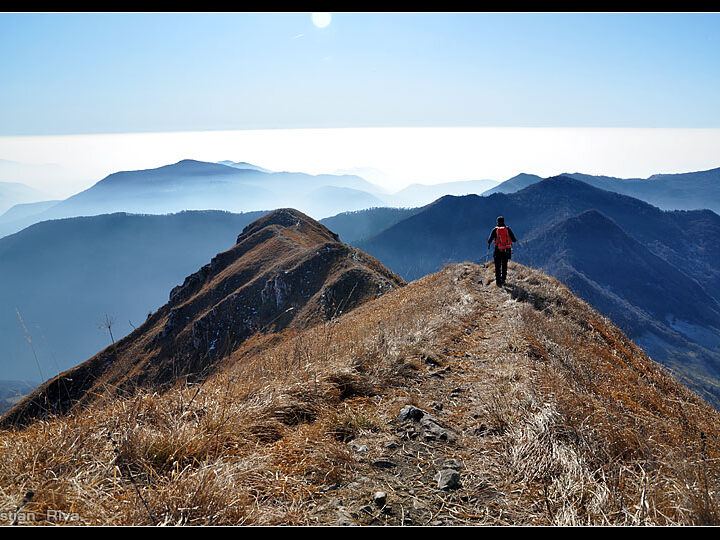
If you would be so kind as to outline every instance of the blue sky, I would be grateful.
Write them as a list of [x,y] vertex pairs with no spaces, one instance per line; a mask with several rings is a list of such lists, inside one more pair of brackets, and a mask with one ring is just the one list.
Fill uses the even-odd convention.
[[329,27],[315,28],[309,14],[5,14],[0,14],[0,136],[212,130],[412,126],[617,127],[720,128],[720,14],[368,14],[334,13]]

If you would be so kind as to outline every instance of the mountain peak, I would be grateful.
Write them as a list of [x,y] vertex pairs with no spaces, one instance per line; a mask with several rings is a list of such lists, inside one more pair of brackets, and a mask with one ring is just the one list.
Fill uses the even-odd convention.
[[280,332],[287,328],[304,329],[338,316],[393,289],[404,286],[405,282],[371,256],[338,241],[337,235],[299,211],[287,208],[274,211],[246,227],[230,250],[220,253],[171,291],[168,303],[149,316],[146,322],[129,335],[82,364],[48,381],[12,410],[3,420],[3,425],[22,424],[47,413],[49,407],[58,412],[90,403],[103,388],[114,388],[120,394],[140,386],[162,388],[180,379],[201,380],[210,373],[238,347],[255,335]]
[[270,227],[276,227],[290,229],[301,232],[319,242],[339,242],[339,236],[334,233],[321,224],[300,211],[290,208],[284,208],[275,210],[245,227],[238,238],[238,244],[244,238]]
[[120,171],[109,175],[95,185],[100,186],[106,186],[130,182],[134,184],[186,177],[201,176],[221,176],[242,174],[246,171],[221,164],[205,162],[191,159],[184,159],[174,163],[154,168],[129,171]]
[[575,193],[591,193],[599,191],[602,189],[591,185],[575,178],[562,174],[543,179],[524,188],[516,192],[519,194],[524,192],[529,193],[555,192],[564,190]]

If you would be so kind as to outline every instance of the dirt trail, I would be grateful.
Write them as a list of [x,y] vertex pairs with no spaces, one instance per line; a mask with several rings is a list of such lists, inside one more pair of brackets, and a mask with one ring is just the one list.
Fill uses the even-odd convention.
[[[497,287],[488,268],[474,265],[459,265],[455,279],[457,297],[448,308],[452,322],[438,329],[424,348],[422,375],[410,384],[409,395],[396,397],[387,406],[395,417],[390,432],[369,435],[353,441],[352,445],[367,474],[337,492],[325,509],[335,508],[340,523],[352,524],[456,525],[474,523],[501,524],[513,521],[504,501],[507,482],[502,473],[507,458],[501,435],[508,429],[504,403],[528,378],[520,372],[527,356],[517,329],[521,323],[517,305],[506,289]],[[374,492],[387,493],[386,503],[369,501],[366,494]],[[408,414],[407,404],[422,412]]]

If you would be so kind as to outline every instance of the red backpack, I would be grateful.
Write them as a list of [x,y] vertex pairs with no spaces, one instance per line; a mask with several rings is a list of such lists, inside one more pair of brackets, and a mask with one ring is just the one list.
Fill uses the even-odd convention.
[[497,226],[496,229],[496,235],[495,244],[497,249],[502,250],[510,249],[512,245],[509,232],[508,227],[504,226]]

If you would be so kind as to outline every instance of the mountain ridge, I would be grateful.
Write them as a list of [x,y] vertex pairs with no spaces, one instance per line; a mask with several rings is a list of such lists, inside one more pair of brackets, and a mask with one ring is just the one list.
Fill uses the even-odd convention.
[[211,261],[171,290],[168,303],[150,315],[144,323],[128,335],[82,364],[59,375],[45,383],[3,417],[3,426],[21,424],[53,411],[58,412],[84,405],[105,388],[112,388],[121,395],[140,386],[161,387],[183,377],[189,379],[204,377],[237,346],[256,333],[293,327],[303,328],[328,319],[405,283],[383,267],[373,258],[339,242],[337,235],[296,210],[279,209],[247,225],[232,248],[215,256]]
[[98,215],[120,212],[140,214],[165,214],[191,210],[218,210],[235,212],[264,211],[294,204],[320,218],[346,211],[378,205],[380,189],[356,175],[314,175],[290,172],[275,172],[247,164],[243,166],[184,159],[174,163],[154,168],[130,171],[119,171],[108,175],[88,188],[61,201],[44,210],[0,226],[0,235],[11,234],[40,221],[70,217]]
[[[563,173],[559,175],[579,180],[597,188],[618,193],[639,199],[666,210],[690,210],[709,209],[720,214],[720,167],[706,170],[680,173],[666,173],[654,174],[646,178],[626,178],[580,173]],[[521,174],[482,194],[489,195],[493,193],[513,193],[543,180],[540,176]]]
[[546,274],[511,262],[507,288],[494,287],[491,267],[460,262],[373,299],[326,323],[272,334],[256,334],[237,349],[223,368],[203,382],[177,385],[162,392],[139,389],[126,397],[113,393],[67,415],[52,416],[21,429],[0,430],[0,444],[6,451],[0,465],[0,480],[12,501],[34,488],[27,512],[52,504],[61,511],[73,510],[82,524],[353,525],[637,525],[718,524],[715,484],[719,474],[720,414],[682,386],[603,317]]

